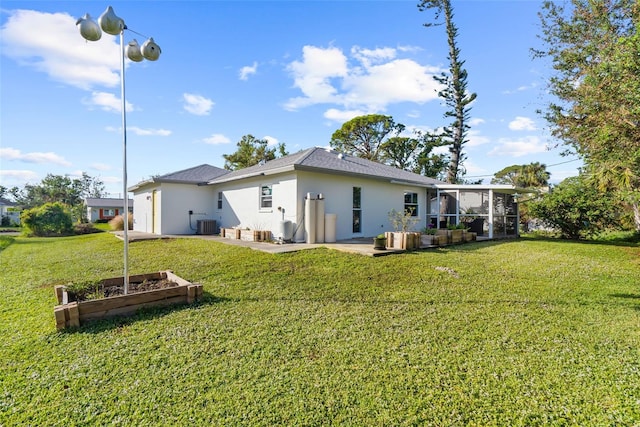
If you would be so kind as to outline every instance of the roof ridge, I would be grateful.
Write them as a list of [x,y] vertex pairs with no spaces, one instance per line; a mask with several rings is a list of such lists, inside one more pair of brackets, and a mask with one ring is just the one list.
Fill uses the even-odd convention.
[[323,148],[319,147],[312,147],[297,153],[299,154],[303,154],[299,159],[294,162],[294,164],[300,164],[304,162],[307,158],[317,150]]

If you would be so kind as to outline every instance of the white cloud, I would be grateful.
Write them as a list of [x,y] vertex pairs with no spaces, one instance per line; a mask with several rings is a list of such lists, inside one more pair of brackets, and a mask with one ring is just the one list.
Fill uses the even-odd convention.
[[267,135],[262,138],[268,142],[267,146],[276,146],[279,142],[279,140],[277,138],[273,137]]
[[[105,92],[92,92],[90,99],[83,99],[83,103],[88,106],[92,107],[96,106],[105,111],[117,113],[121,113],[121,98],[115,96],[114,94]],[[134,111],[136,108],[129,102],[125,100],[126,106],[126,111],[129,112]]]
[[465,167],[467,173],[471,176],[476,175],[482,175],[487,173],[488,171],[484,168],[483,167],[476,164],[472,161],[468,160],[464,160],[464,169]]
[[365,67],[368,67],[375,63],[383,63],[388,60],[394,59],[396,56],[396,50],[392,48],[379,48],[371,50],[371,49],[360,48],[359,46],[353,46],[351,49],[351,56],[359,60]]
[[365,74],[353,74],[345,79],[344,86],[347,91],[343,97],[345,106],[366,105],[370,110],[383,111],[387,105],[392,103],[411,102],[421,104],[438,98],[437,94],[440,86],[433,78],[435,69],[423,66],[409,59],[396,59],[396,60],[367,68]]
[[108,171],[112,169],[112,168],[110,165],[102,163],[92,163],[90,166],[92,169],[100,171]]
[[517,131],[522,131],[524,130],[529,131],[533,131],[537,129],[533,120],[527,117],[518,116],[508,124],[509,129]]
[[480,131],[474,130],[469,130],[467,134],[467,138],[468,140],[466,144],[467,147],[474,147],[486,144],[492,141],[488,137],[481,135]]
[[132,132],[137,135],[142,136],[168,136],[172,133],[170,130],[162,129],[145,129],[133,126],[127,126],[128,131]]
[[210,111],[214,104],[212,100],[204,97],[200,95],[188,93],[183,93],[183,99],[185,103],[184,108],[189,113],[196,115],[209,115]]
[[55,80],[87,90],[96,85],[111,87],[119,85],[120,55],[119,44],[114,36],[104,34],[98,42],[87,42],[80,35],[75,25],[77,19],[65,13],[47,13],[30,10],[14,10],[8,12],[9,16],[0,30],[0,37],[2,53],[23,65],[45,73]]
[[292,98],[288,101],[285,108],[292,110],[302,107],[319,103],[330,102],[337,102],[336,96],[337,90],[330,82],[331,78],[343,77],[347,76],[348,71],[347,58],[340,49],[332,47],[325,49],[307,45],[303,47],[303,60],[290,63],[287,68],[291,73],[294,79],[294,86],[300,89],[305,97]]
[[231,140],[227,137],[222,134],[212,134],[211,136],[203,139],[203,141],[207,144],[214,145],[223,144],[227,144],[231,142]]
[[250,75],[256,74],[257,70],[258,64],[257,62],[254,62],[252,66],[245,66],[240,69],[239,76],[240,80],[244,80],[246,81]]
[[471,126],[475,126],[480,125],[485,123],[485,120],[481,118],[473,118],[469,120],[469,125]]
[[531,154],[541,153],[547,151],[547,146],[541,142],[539,137],[533,136],[530,136],[514,140],[505,138],[501,138],[498,142],[499,145],[493,148],[488,154],[490,156],[501,156],[520,157]]
[[[302,96],[289,99],[284,107],[290,111],[316,104],[335,104],[346,110],[361,110],[373,113],[385,111],[386,107],[391,103],[412,102],[421,104],[438,98],[437,93],[440,86],[432,77],[441,72],[440,68],[421,65],[410,59],[397,58],[397,50],[392,48],[365,49],[357,46],[352,47],[349,59],[341,49],[333,47],[325,48],[313,46],[304,46],[302,60],[291,62],[287,68],[294,80],[294,86],[302,91]],[[330,114],[335,115],[333,108]]]
[[524,85],[520,86],[514,90],[506,90],[501,93],[509,95],[514,94],[520,92],[528,91],[529,90],[534,89],[539,85],[535,82],[532,82],[532,83],[528,85]]
[[62,157],[52,152],[39,152],[23,153],[19,150],[9,147],[7,148],[0,148],[0,158],[12,161],[20,161],[28,163],[47,164],[55,164],[63,166],[69,166],[72,164]]
[[2,184],[6,186],[11,185],[15,185],[20,186],[26,183],[30,182],[34,182],[38,180],[38,174],[32,171],[28,170],[10,170],[0,169],[0,177]]
[[343,123],[352,119],[359,116],[368,114],[367,112],[360,110],[340,110],[332,108],[324,112],[324,117],[334,122]]
[[118,184],[122,183],[122,177],[112,176],[103,176],[105,177],[100,177],[100,180],[104,182],[102,183],[109,184]]

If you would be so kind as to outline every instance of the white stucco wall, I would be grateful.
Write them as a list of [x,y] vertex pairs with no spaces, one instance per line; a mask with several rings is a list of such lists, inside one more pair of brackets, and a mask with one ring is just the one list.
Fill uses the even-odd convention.
[[[196,234],[197,220],[210,219],[215,219],[214,202],[214,193],[212,187],[187,184],[159,183],[161,184],[150,185],[134,192],[134,230],[151,233],[155,232],[159,234]],[[155,206],[161,210],[155,216],[156,225],[154,223],[154,196],[155,198]],[[193,215],[189,216],[189,211],[193,211]]]
[[150,233],[153,233],[153,191],[156,190],[156,196],[160,198],[160,184],[146,186],[143,190],[139,190],[135,192],[133,197],[134,201],[133,226],[133,230]]
[[[220,226],[226,228],[237,227],[266,230],[270,230],[275,238],[281,237],[279,225],[283,218],[284,209],[284,220],[291,220],[295,229],[297,220],[296,209],[296,182],[294,173],[286,173],[278,175],[250,178],[240,182],[220,184],[213,187],[213,195],[215,207],[215,218]],[[260,188],[264,185],[272,185],[272,207],[260,209]],[[217,209],[218,192],[222,192],[222,209]]]
[[[379,181],[357,177],[335,176],[310,172],[298,172],[298,199],[303,200],[307,193],[323,193],[325,201],[325,213],[337,213],[336,236],[337,240],[361,237],[371,237],[386,231],[392,231],[388,213],[393,209],[402,212],[404,208],[404,191],[418,193],[418,221],[414,228],[417,232],[426,225],[426,190],[422,187],[400,184],[393,184],[386,181]],[[353,233],[352,228],[353,206],[353,187],[361,187],[361,233]]]
[[[196,234],[196,230],[197,220],[215,219],[214,202],[214,193],[212,187],[182,184],[162,183],[161,186],[160,204],[161,208],[161,223],[160,228],[162,234]],[[189,211],[193,211],[193,215],[189,216]]]

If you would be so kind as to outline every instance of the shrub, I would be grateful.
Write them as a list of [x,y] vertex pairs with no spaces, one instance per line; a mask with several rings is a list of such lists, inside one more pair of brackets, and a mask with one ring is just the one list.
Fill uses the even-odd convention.
[[54,203],[49,203],[30,209],[26,210],[21,213],[21,221],[24,227],[24,231],[27,235],[40,236],[56,236],[69,235],[73,233],[73,224],[71,214],[66,206],[58,201]]
[[[118,215],[108,222],[111,229],[112,230],[116,231],[120,231],[124,230],[124,219],[122,215]],[[129,225],[128,229],[131,230],[133,229],[133,215],[129,214],[128,217],[128,221]]]
[[0,221],[0,226],[4,227],[8,227],[12,225],[9,217],[5,215],[3,215]]
[[610,194],[600,192],[582,176],[578,176],[565,179],[552,192],[543,196],[540,200],[529,202],[528,206],[531,216],[558,230],[563,238],[576,239],[588,237],[606,229],[619,225],[619,219],[616,213],[616,203]]
[[389,219],[395,232],[405,232],[409,231],[416,225],[419,220],[418,218],[413,216],[414,209],[408,209],[402,212],[397,211],[393,208],[388,214]]
[[74,227],[74,234],[79,235],[96,233],[101,232],[103,231],[98,229],[91,223],[77,223]]

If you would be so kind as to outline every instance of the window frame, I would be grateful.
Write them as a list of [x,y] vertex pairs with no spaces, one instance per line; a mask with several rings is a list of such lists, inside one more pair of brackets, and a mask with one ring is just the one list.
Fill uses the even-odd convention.
[[352,189],[352,233],[362,233],[362,187],[357,187],[353,186]]
[[[411,213],[411,217],[419,218],[419,196],[417,192],[409,191],[404,191],[404,202],[403,204],[404,208],[403,212],[405,213],[412,208]],[[407,196],[410,196],[412,200],[409,202],[407,202]]]
[[[273,207],[273,184],[261,184],[259,187],[259,210],[264,211],[272,211]],[[264,189],[269,188],[269,194],[264,194]],[[264,206],[266,202],[268,202],[268,206]]]

